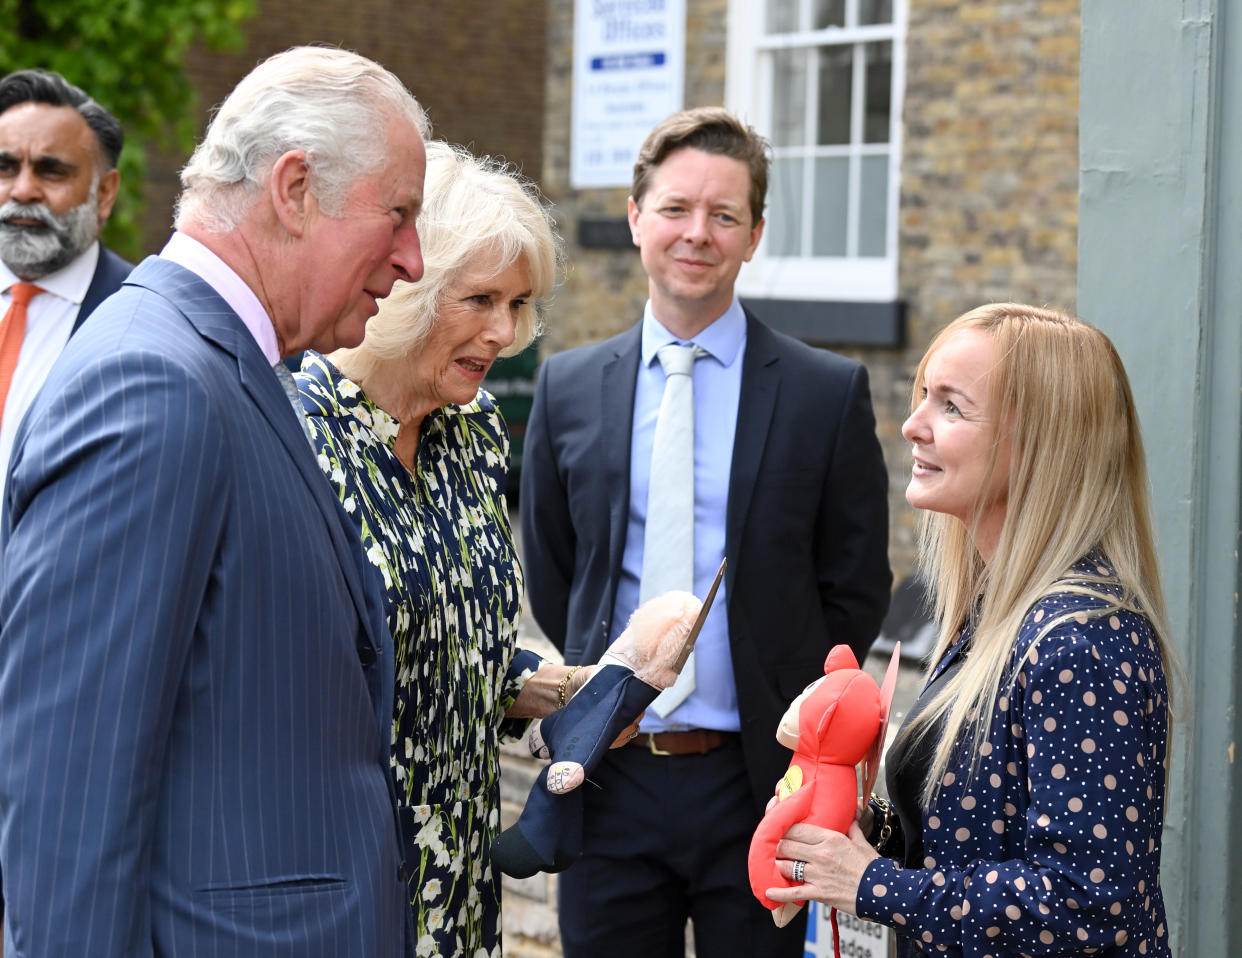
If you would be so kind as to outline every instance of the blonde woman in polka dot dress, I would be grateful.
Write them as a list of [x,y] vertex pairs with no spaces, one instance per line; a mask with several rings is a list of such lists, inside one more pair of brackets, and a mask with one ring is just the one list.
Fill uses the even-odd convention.
[[1135,410],[1124,369],[1108,337],[1072,317],[1047,309],[999,303],[959,317],[936,337],[917,370],[911,415],[902,428],[915,456],[906,499],[923,511],[920,548],[941,631],[926,685],[886,760],[891,809],[872,801],[848,836],[796,825],[779,845],[784,875],[791,880],[797,861],[804,885],[769,892],[774,900],[814,899],[895,929],[901,956],[927,953],[984,958],[1035,954],[1167,957],[1170,952],[1159,874],[1168,742],[1170,654],[1165,610],[1152,535],[1146,473]]
[[550,217],[534,190],[504,167],[440,143],[429,143],[424,203],[418,222],[426,271],[419,283],[397,285],[368,326],[362,346],[324,356],[307,353],[297,380],[319,464],[358,528],[373,574],[382,589],[396,656],[395,712],[392,725],[391,760],[405,840],[416,955],[501,958],[500,877],[492,868],[491,846],[499,827],[499,744],[525,731],[525,719],[548,714],[590,674],[586,669],[575,672],[515,646],[523,584],[506,508],[510,440],[499,408],[481,384],[494,359],[527,346],[537,330],[535,303],[554,286],[558,252]]

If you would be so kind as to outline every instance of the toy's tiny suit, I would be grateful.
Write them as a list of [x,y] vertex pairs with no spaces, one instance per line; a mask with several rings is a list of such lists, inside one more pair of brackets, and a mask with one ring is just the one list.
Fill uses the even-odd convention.
[[676,663],[703,604],[691,593],[671,591],[650,599],[634,612],[626,628],[601,658],[589,680],[565,706],[532,726],[526,740],[533,756],[551,759],[531,786],[525,807],[517,822],[499,835],[493,847],[493,862],[501,872],[517,878],[530,877],[539,871],[560,872],[577,860],[581,851],[584,800],[578,789],[624,729],[634,723],[660,692],[674,683],[681,667]]

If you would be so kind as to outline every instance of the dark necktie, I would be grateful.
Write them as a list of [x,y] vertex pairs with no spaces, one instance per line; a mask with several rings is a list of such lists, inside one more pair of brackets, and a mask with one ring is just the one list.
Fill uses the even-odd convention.
[[273,367],[277,377],[294,412],[300,426],[305,434],[310,438],[310,430],[304,414],[301,398],[291,371],[283,362],[277,362]]

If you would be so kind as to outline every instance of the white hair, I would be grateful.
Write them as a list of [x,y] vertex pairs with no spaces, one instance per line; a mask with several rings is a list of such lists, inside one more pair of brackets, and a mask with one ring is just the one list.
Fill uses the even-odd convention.
[[204,137],[181,172],[182,193],[177,202],[176,227],[192,221],[214,232],[227,232],[237,227],[258,198],[276,160],[290,150],[305,149],[311,174],[311,191],[327,216],[340,217],[349,187],[380,169],[386,159],[386,125],[394,118],[406,118],[425,140],[431,132],[424,110],[396,76],[378,64],[351,51],[303,45],[268,58],[243,78],[215,112]]
[[540,332],[540,312],[556,284],[564,255],[551,213],[534,184],[506,163],[490,157],[478,158],[464,149],[435,140],[426,144],[427,164],[423,206],[417,222],[424,264],[423,278],[416,283],[397,282],[391,294],[381,302],[379,314],[368,322],[364,341],[359,347],[332,354],[339,367],[343,360],[362,379],[384,362],[403,360],[421,347],[436,322],[445,289],[482,254],[498,256],[497,274],[521,260],[529,272],[532,296],[518,311],[514,342],[500,354],[511,356],[523,351]]

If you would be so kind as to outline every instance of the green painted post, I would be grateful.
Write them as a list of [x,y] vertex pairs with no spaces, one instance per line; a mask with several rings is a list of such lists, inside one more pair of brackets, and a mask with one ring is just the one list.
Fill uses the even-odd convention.
[[1139,3],[1129,0],[1083,0],[1080,129],[1079,307],[1083,317],[1104,329],[1115,341],[1129,372],[1142,419],[1172,624],[1189,680],[1179,705],[1164,840],[1163,883],[1175,956],[1188,958],[1242,954],[1242,913],[1232,902],[1242,870],[1242,797],[1235,751],[1240,725],[1238,702],[1242,665],[1237,608],[1242,498],[1242,11],[1227,0]]

